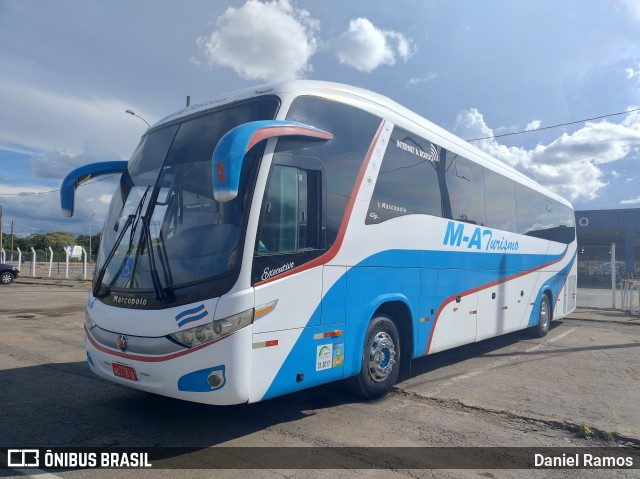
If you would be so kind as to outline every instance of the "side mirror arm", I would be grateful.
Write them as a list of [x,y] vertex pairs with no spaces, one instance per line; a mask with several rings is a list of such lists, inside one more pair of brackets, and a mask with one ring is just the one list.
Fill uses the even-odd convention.
[[63,180],[60,190],[60,197],[62,212],[65,217],[72,217],[74,212],[75,194],[77,187],[95,177],[110,174],[121,174],[127,171],[127,161],[110,161],[85,165],[70,172]]

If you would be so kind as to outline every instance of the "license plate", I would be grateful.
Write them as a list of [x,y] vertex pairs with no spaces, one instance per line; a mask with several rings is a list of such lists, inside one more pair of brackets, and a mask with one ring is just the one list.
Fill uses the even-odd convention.
[[115,376],[134,381],[137,381],[137,376],[134,368],[129,366],[117,363],[112,363],[112,369]]

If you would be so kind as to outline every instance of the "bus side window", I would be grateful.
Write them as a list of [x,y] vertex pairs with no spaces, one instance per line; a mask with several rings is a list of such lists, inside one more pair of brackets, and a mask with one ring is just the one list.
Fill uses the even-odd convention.
[[507,231],[516,232],[517,228],[516,197],[515,182],[489,169],[485,168],[484,175],[485,197],[486,206],[487,226]]
[[443,203],[445,216],[455,220],[472,224],[486,225],[486,216],[483,177],[483,169],[455,153],[447,151],[444,164],[439,165],[442,170],[440,174],[443,185]]
[[265,199],[262,206],[260,224],[256,249],[256,255],[293,254],[303,251],[323,249],[322,232],[320,183],[321,175],[320,171],[301,169],[294,166],[274,165],[271,175]]

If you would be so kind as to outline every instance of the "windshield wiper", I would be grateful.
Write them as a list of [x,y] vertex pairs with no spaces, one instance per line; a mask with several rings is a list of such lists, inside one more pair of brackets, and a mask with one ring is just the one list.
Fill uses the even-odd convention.
[[[171,301],[175,299],[167,294],[167,289],[163,287],[156,265],[155,252],[150,224],[153,211],[158,203],[158,196],[160,192],[160,188],[156,186],[151,197],[150,203],[153,203],[154,207],[147,208],[147,214],[141,217],[142,221],[142,230],[133,271],[132,276],[138,263],[139,255],[142,254],[143,249],[146,248],[149,259],[149,274],[151,278],[156,299],[163,302],[167,301]],[[161,232],[158,240],[162,249],[160,256],[160,264],[162,268],[165,281],[167,285],[172,284],[171,275],[168,264],[163,259],[162,254],[165,248]],[[137,222],[132,227],[132,239],[134,236],[134,230],[137,226]]]
[[167,298],[156,268],[154,248],[153,245],[153,241],[151,237],[149,222],[146,218],[143,218],[143,229],[142,234],[144,237],[143,243],[144,242],[148,251],[150,271],[150,274],[155,294],[157,300],[163,301]]
[[[99,272],[94,285],[93,292],[93,297],[103,297],[98,295],[102,288],[102,283],[107,267],[111,261],[118,247],[121,242],[128,227],[133,221],[135,217],[133,214],[128,216],[126,221],[121,231],[114,244],[114,246],[111,250]],[[109,293],[107,291],[105,295]]]
[[[102,289],[102,284],[107,268],[112,260],[129,226],[131,226],[131,232],[126,253],[111,283],[113,285],[124,269],[126,263],[131,254],[135,237],[135,233],[137,225],[141,217],[142,210],[150,187],[147,187],[138,204],[134,214],[128,215],[127,219],[121,230],[102,267],[99,272],[94,285],[93,292],[94,297],[99,297],[99,294]],[[101,297],[105,296],[110,291],[107,287],[105,293]]]

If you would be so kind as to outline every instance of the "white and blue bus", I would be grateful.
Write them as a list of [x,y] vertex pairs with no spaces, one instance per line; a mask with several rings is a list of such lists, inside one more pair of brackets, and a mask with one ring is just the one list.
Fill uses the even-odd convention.
[[358,88],[324,82],[291,81],[240,91],[171,114],[148,129],[129,161],[98,163],[77,168],[65,178],[60,192],[64,214],[72,216],[76,187],[96,175],[121,174],[105,223],[86,314],[85,341],[89,368],[101,377],[136,389],[191,401],[219,405],[256,402],[343,378],[364,399],[385,395],[412,359],[526,328],[544,337],[553,318],[560,318],[576,309],[576,247],[574,213],[568,202],[523,175],[389,99]]

